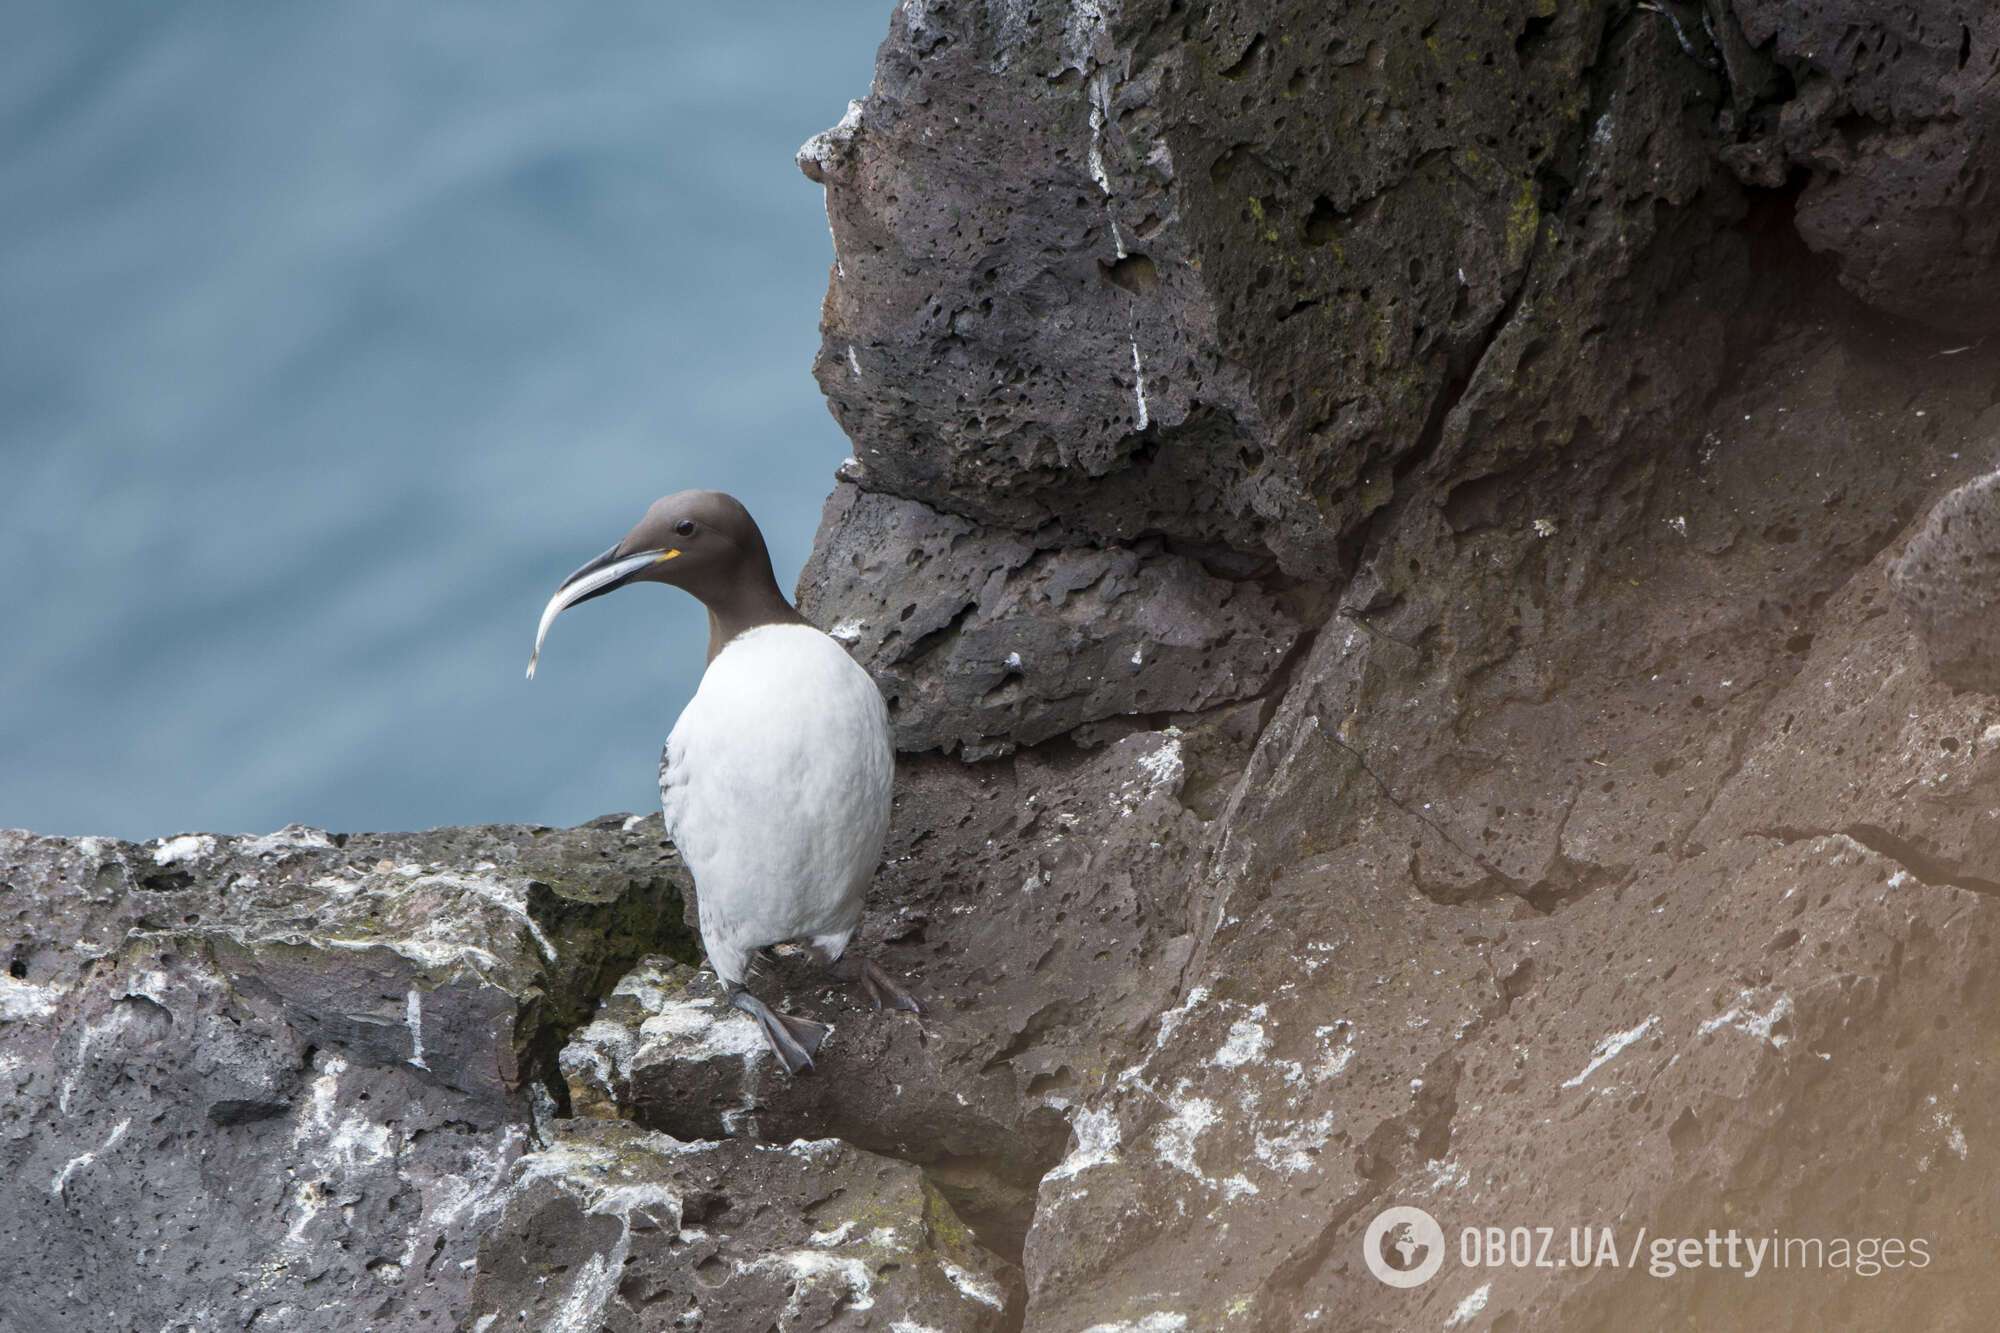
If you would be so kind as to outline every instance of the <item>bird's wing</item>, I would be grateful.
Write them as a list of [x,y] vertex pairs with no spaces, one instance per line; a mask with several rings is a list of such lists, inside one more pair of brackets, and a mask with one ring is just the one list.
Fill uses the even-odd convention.
[[670,735],[662,752],[659,776],[665,834],[678,847],[682,841],[679,827],[687,796],[689,775],[684,741],[685,713]]

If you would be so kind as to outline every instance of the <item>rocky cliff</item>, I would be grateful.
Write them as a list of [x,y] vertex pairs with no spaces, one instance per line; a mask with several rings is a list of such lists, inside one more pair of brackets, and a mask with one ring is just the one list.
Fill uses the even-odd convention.
[[[855,451],[839,473],[800,600],[878,676],[903,745],[896,823],[866,942],[927,997],[927,1016],[880,1018],[784,957],[769,984],[837,1028],[817,1076],[787,1082],[693,964],[686,879],[653,820],[375,837],[174,838],[145,846],[7,835],[0,860],[12,955],[0,986],[0,1160],[6,1163],[0,1325],[91,1308],[112,1328],[1283,1330],[1393,1328],[1980,1326],[1995,1303],[2000,892],[2000,458],[2000,203],[1992,195],[2000,18],[1970,0],[1307,4],[906,0],[893,14],[871,92],[800,157],[825,190],[836,249],[816,374]],[[1464,1266],[1460,1228],[1523,1225],[1653,1236],[1921,1237],[1931,1261],[1895,1270]],[[1437,1278],[1409,1291],[1378,1283],[1361,1260],[1364,1228],[1391,1203],[1432,1212],[1452,1250]]]

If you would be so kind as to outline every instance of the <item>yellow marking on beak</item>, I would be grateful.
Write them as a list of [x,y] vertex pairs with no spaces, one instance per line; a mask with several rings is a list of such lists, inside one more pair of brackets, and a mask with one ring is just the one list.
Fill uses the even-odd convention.
[[678,557],[682,554],[681,549],[676,548],[665,551],[656,557],[655,563],[660,563],[668,561]]

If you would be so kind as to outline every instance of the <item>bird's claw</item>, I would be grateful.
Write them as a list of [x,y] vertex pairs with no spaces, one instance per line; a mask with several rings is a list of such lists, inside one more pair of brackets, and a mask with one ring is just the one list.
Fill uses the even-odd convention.
[[728,992],[728,1003],[757,1021],[769,1047],[790,1075],[812,1072],[815,1066],[813,1058],[831,1031],[829,1026],[806,1018],[778,1013],[748,991],[740,988]]
[[886,1007],[921,1015],[923,1011],[917,1000],[899,985],[881,968],[870,959],[863,959],[861,963],[861,976],[864,990],[873,1008],[878,1011]]

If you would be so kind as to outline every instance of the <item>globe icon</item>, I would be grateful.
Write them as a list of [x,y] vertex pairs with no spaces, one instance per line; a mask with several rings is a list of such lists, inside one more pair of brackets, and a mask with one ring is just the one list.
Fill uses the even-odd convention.
[[1435,1218],[1420,1208],[1404,1205],[1385,1208],[1367,1225],[1362,1238],[1362,1256],[1370,1273],[1385,1285],[1401,1288],[1418,1287],[1436,1275],[1444,1262],[1445,1235]]
[[1384,1238],[1384,1259],[1396,1270],[1406,1272],[1417,1268],[1429,1254],[1431,1247],[1418,1237],[1412,1225],[1406,1221],[1393,1227]]

